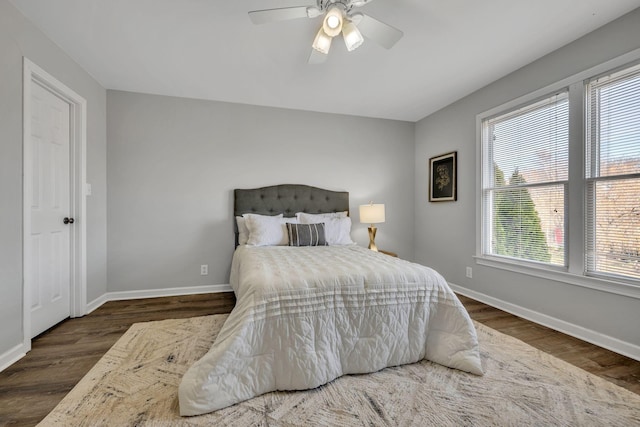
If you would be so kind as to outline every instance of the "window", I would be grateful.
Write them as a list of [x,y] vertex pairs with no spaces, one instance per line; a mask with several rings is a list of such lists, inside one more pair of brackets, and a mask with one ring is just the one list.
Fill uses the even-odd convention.
[[482,140],[483,148],[483,253],[487,255],[565,266],[565,204],[568,182],[568,154],[569,114],[568,92],[564,91],[555,95],[498,116],[486,119],[482,122],[483,134]]
[[587,84],[586,149],[587,208],[586,212],[587,236],[587,273],[596,275],[623,276],[640,279],[640,65],[594,79]]
[[477,260],[480,264],[640,298],[640,52],[628,59],[620,58],[580,73],[479,115],[477,119],[480,148]]

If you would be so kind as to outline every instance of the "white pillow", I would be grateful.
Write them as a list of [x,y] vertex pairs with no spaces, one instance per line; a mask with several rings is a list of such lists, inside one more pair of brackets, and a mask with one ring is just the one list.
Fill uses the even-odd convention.
[[288,222],[296,222],[295,218],[283,218],[282,214],[275,216],[268,216],[253,214],[244,214],[245,223],[249,232],[249,236],[246,244],[253,246],[279,246],[288,245],[288,235],[285,224]]
[[347,210],[342,212],[326,213],[313,214],[301,212],[296,212],[296,217],[302,224],[302,217],[304,217],[306,221],[314,221],[312,222],[306,222],[307,224],[312,223],[319,223],[323,220],[327,218],[343,218],[347,217]]
[[352,223],[350,217],[341,217],[333,218],[327,217],[319,220],[316,215],[312,215],[301,213],[300,218],[300,223],[305,224],[319,223],[321,222],[325,224],[325,239],[328,245],[349,245],[354,243],[350,236],[350,234]]
[[238,244],[241,245],[246,245],[247,242],[249,237],[249,231],[246,225],[245,219],[241,216],[235,216],[238,230]]
[[[249,238],[249,230],[246,224],[245,218],[242,216],[235,216],[238,230],[238,245],[246,245]],[[255,214],[246,214],[244,215],[264,216],[268,217],[273,218],[274,216],[270,216]],[[275,216],[281,218],[283,217],[283,213]]]

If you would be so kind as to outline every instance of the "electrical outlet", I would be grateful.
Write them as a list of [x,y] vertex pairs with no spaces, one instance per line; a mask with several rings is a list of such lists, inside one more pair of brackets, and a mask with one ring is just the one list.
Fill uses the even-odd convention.
[[472,267],[466,267],[466,277],[468,278],[472,278]]
[[201,265],[200,275],[208,275],[208,265]]

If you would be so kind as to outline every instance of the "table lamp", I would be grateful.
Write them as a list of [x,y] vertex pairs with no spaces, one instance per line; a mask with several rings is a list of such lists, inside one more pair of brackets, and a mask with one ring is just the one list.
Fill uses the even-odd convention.
[[359,209],[360,217],[360,222],[370,224],[368,228],[370,242],[368,248],[374,251],[378,251],[378,250],[375,244],[375,239],[377,228],[372,224],[385,223],[385,208],[384,204],[374,204],[371,202],[366,205],[360,205]]

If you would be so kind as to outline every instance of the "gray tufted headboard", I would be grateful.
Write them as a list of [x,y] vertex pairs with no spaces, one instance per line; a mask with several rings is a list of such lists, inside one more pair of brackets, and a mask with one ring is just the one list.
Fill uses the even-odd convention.
[[293,217],[297,212],[318,213],[349,211],[349,193],[342,191],[333,191],[305,185],[288,184],[271,186],[253,189],[234,189],[234,228],[237,247],[238,241],[238,231],[235,217],[247,213],[253,213],[265,215],[275,215],[283,213],[285,217]]

